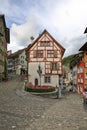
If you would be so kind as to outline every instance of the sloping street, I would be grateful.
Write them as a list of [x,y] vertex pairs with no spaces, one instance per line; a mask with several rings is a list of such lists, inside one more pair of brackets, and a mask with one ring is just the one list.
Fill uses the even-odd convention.
[[72,93],[68,94],[67,95],[62,97],[62,99],[51,98],[45,98],[40,96],[36,96],[29,93],[28,92],[24,92],[22,88],[23,88],[23,82],[16,79],[11,81],[0,83],[0,130],[13,130],[11,129],[18,130],[61,130],[86,130],[87,128],[87,112],[83,105],[83,100],[81,95],[76,94]]

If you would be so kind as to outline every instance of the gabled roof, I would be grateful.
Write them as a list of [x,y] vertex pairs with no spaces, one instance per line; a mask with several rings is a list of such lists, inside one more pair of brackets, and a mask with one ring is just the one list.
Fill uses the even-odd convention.
[[72,68],[80,63],[84,55],[83,56],[83,52],[81,52],[79,53],[74,55],[70,63],[70,68]]
[[87,51],[87,42],[78,50],[81,51]]
[[26,51],[26,48],[19,50],[9,55],[8,58],[11,58],[19,56],[25,49]]
[[56,41],[46,29],[38,36],[38,38],[31,44],[29,44],[28,48],[27,46],[27,51],[40,39],[43,34],[48,34],[50,38],[51,37],[53,40],[57,45],[58,46],[62,49],[62,56],[64,54],[65,50],[65,48],[64,47],[60,45],[60,43]]

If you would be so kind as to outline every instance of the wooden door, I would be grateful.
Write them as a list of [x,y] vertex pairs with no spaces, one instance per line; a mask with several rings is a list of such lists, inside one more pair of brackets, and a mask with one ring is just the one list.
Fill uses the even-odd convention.
[[38,86],[38,79],[36,77],[35,82],[35,86]]

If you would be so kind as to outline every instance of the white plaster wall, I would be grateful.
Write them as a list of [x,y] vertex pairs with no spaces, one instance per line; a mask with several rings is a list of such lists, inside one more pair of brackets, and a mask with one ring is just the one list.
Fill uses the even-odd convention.
[[[27,64],[26,57],[25,50],[19,55],[20,63],[24,68],[27,68]],[[21,63],[21,60],[25,62],[23,63]],[[22,55],[24,58],[21,58]]]
[[39,76],[37,72],[38,68],[39,64],[40,65],[42,70],[42,74],[44,74],[45,70],[44,69],[44,62],[38,63],[40,62],[32,62],[28,64],[28,70],[29,78],[29,82],[31,82],[34,86],[35,84],[35,80],[37,77],[38,81],[39,86],[40,85]]
[[57,87],[59,87],[59,75],[53,75],[52,74],[51,79],[52,86]]
[[20,71],[21,65],[18,65],[16,69],[16,74],[19,75],[20,75]]
[[57,75],[50,75],[51,77],[51,83],[44,83],[44,75],[42,78],[42,84],[45,85],[50,85],[55,87],[59,87],[59,76]]
[[44,62],[38,63],[40,62],[32,62],[28,64],[28,73],[29,75],[28,79],[29,77],[28,81],[32,83],[34,86],[35,84],[35,80],[37,77],[38,81],[38,85],[40,85],[40,80],[39,76],[37,72],[38,68],[38,65],[40,65],[42,69],[41,83],[41,85],[51,85],[55,87],[57,87],[55,86],[59,87],[59,76],[57,75],[50,75],[51,77],[51,83],[44,83],[44,79],[45,69],[44,65],[45,67]]

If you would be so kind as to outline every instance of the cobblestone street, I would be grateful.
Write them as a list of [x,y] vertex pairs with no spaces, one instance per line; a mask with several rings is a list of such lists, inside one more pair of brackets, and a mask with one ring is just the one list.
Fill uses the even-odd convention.
[[20,82],[16,80],[12,80],[14,81],[11,81],[0,83],[0,130],[13,130],[11,129],[18,130],[61,130],[87,130],[87,114],[86,110],[83,105],[83,103],[82,96],[77,94],[67,94],[67,95],[62,97],[62,99],[50,98],[45,98],[40,96],[36,96],[31,94],[27,92],[24,92],[22,88],[23,86],[23,82]]

